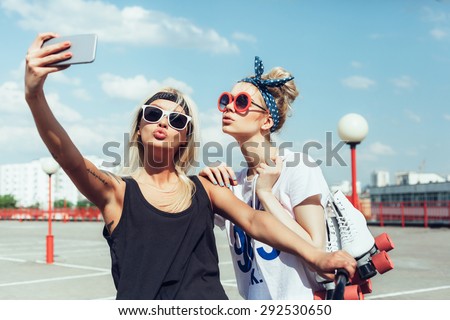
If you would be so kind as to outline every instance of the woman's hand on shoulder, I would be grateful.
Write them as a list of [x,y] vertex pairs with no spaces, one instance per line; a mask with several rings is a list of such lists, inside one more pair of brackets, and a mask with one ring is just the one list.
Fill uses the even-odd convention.
[[225,165],[225,163],[221,163],[217,166],[213,167],[206,167],[202,169],[199,173],[199,175],[208,179],[215,185],[220,185],[221,187],[226,186],[228,187],[232,185],[234,186],[237,185],[236,175],[232,168]]

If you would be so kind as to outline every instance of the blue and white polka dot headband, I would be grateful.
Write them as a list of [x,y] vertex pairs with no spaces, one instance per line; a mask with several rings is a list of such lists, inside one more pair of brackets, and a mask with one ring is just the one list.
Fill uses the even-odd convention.
[[279,87],[283,85],[287,82],[293,80],[294,78],[293,76],[285,78],[277,79],[269,79],[265,80],[261,79],[261,77],[264,71],[264,67],[262,62],[260,58],[256,55],[254,66],[255,72],[255,76],[242,79],[240,82],[246,82],[251,83],[258,88],[261,93],[268,108],[271,116],[274,122],[274,124],[270,130],[272,133],[277,129],[280,119],[277,105],[274,98],[267,88],[272,87]]

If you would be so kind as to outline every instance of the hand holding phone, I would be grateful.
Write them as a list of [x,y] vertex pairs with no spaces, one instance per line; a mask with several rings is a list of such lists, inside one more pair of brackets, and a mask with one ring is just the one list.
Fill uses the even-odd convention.
[[67,51],[72,53],[71,57],[65,60],[55,63],[48,65],[51,66],[65,66],[75,64],[92,63],[95,59],[96,54],[97,38],[97,34],[82,34],[76,35],[59,37],[53,38],[48,40],[43,43],[42,47],[44,47],[61,42],[70,41],[71,45],[70,47],[66,49],[59,52],[60,53]]

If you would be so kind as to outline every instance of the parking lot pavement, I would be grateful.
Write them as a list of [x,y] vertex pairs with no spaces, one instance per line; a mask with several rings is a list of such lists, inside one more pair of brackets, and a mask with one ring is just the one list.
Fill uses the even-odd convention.
[[[45,264],[47,224],[43,222],[0,221],[0,299],[4,300],[77,299],[114,299],[115,291],[110,272],[110,262],[109,249],[101,234],[103,226],[101,222],[58,222],[53,224],[55,263],[50,265]],[[396,247],[389,253],[395,265],[395,269],[383,275],[377,275],[372,281],[373,293],[364,298],[369,299],[435,300],[450,299],[450,228],[435,229],[425,228],[376,227],[372,226],[371,229],[374,236],[386,231],[392,238]],[[225,233],[216,229],[217,244],[220,262],[221,280],[230,299],[241,299],[238,294]]]

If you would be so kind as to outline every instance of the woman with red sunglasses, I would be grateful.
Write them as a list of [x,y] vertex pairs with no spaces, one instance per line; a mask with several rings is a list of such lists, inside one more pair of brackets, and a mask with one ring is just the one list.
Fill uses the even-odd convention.
[[70,43],[65,42],[42,47],[43,41],[57,36],[51,32],[39,35],[32,44],[26,56],[25,95],[40,135],[52,155],[83,194],[101,210],[105,222],[104,235],[110,247],[112,263],[112,274],[117,291],[117,299],[227,299],[226,294],[220,282],[217,251],[213,231],[214,211],[235,222],[255,238],[297,255],[304,257],[312,266],[331,278],[335,268],[344,267],[353,275],[356,264],[353,258],[341,253],[329,255],[308,246],[303,240],[280,223],[267,212],[253,210],[236,198],[231,191],[214,185],[203,177],[186,176],[195,159],[198,124],[194,103],[179,91],[171,88],[161,90],[147,99],[137,108],[131,130],[130,152],[131,158],[127,176],[121,177],[100,170],[81,155],[67,133],[54,116],[46,100],[43,88],[46,77],[51,73],[63,70],[68,67],[50,65],[70,57],[71,53],[60,53],[64,49],[70,48]]
[[[208,178],[215,184],[232,186],[233,193],[255,209],[266,209],[315,248],[325,249],[326,235],[324,209],[329,190],[319,166],[310,166],[315,162],[306,155],[285,150],[278,150],[272,142],[271,133],[278,132],[284,124],[291,105],[299,94],[292,76],[285,70],[279,67],[273,69],[267,74],[263,74],[263,65],[260,59],[255,57],[255,76],[246,78],[237,83],[230,92],[225,92],[220,95],[217,108],[222,112],[222,130],[236,139],[248,166],[235,175],[231,168],[224,166],[205,168],[199,174]],[[256,240],[230,221],[218,218],[215,223],[226,229],[240,294],[246,299],[313,299],[313,292],[320,288],[317,284],[315,275],[303,260],[292,254],[280,251],[262,242]],[[261,180],[272,180],[273,189],[260,190]],[[276,196],[282,207],[275,207],[266,200]]]

